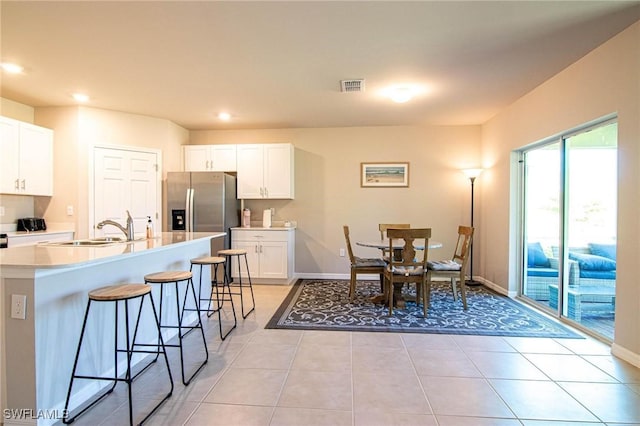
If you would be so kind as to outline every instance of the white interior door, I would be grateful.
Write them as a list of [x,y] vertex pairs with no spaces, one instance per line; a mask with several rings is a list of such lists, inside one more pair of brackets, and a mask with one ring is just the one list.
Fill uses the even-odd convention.
[[109,219],[126,226],[126,212],[128,209],[134,220],[134,229],[136,237],[141,237],[145,235],[147,216],[151,216],[156,227],[160,216],[158,209],[159,202],[158,175],[159,153],[146,152],[114,148],[100,148],[96,147],[94,151],[94,213],[93,236],[124,236],[116,226],[105,226],[101,231],[95,228],[98,222]]

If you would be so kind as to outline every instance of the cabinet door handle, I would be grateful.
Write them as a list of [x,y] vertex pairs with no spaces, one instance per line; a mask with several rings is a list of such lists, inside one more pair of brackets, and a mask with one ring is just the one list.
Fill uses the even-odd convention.
[[210,169],[209,163],[211,162],[208,160],[206,160],[206,164],[205,168],[208,169]]
[[257,244],[254,248],[255,253],[256,253],[260,252],[258,250],[258,246]]
[[262,187],[260,187],[260,193],[261,197],[264,197],[264,188]]
[[263,248],[260,244],[260,253],[264,252],[263,251]]
[[268,190],[266,186],[264,189],[264,197],[267,198],[268,198]]
[[22,182],[21,189],[24,190],[26,189],[26,179],[23,179]]
[[20,189],[19,184],[19,179],[16,179],[15,182],[15,189],[18,190]]

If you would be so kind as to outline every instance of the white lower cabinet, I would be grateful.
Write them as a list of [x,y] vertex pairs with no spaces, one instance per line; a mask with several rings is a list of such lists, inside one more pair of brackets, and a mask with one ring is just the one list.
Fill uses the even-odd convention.
[[[232,228],[231,232],[233,249],[246,249],[249,272],[253,282],[268,283],[287,283],[294,278],[294,228],[261,228],[257,229],[247,228]],[[235,257],[232,264],[232,274],[233,278],[238,278],[238,265]],[[247,277],[243,256],[240,256],[240,269],[243,279]]]

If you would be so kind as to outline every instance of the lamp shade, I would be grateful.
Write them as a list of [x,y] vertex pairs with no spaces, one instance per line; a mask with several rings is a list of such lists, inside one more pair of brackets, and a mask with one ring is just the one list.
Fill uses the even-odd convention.
[[480,175],[483,170],[484,169],[478,168],[474,168],[476,169],[463,169],[462,171],[468,178],[473,179],[474,179]]

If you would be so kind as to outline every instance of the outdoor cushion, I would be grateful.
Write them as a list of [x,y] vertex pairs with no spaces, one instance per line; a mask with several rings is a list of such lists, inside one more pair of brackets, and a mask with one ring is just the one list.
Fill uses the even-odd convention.
[[609,259],[616,260],[616,244],[607,244],[589,243],[589,247],[591,252],[591,254],[601,256]]
[[580,278],[602,279],[615,280],[616,278],[616,271],[602,271],[584,270],[580,270]]
[[558,271],[557,269],[549,268],[533,267],[535,268],[528,268],[527,271],[527,276],[544,277],[551,277],[558,278]]
[[582,270],[595,271],[612,271],[616,269],[616,262],[608,258],[600,256],[588,254],[576,253],[569,251],[569,259],[577,261],[579,265],[581,272],[582,277]]
[[542,248],[541,244],[538,241],[533,243],[528,243],[527,248],[528,263],[527,264],[528,267],[541,267],[546,268],[550,266],[549,261]]

